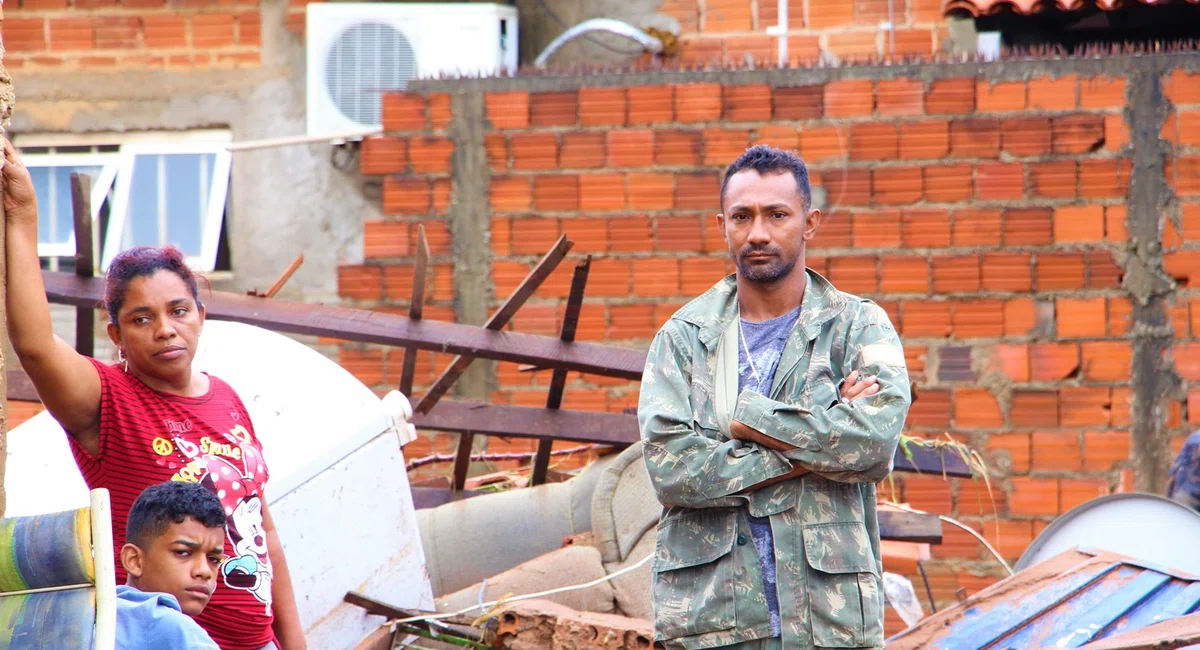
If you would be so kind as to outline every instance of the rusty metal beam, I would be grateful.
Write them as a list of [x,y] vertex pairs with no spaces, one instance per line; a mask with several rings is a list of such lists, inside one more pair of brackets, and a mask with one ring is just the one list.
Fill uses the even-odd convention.
[[[91,186],[91,179],[89,175],[75,172],[70,175],[70,181],[75,243],[75,273],[78,277],[89,278],[94,276],[95,261],[93,253],[94,249],[94,237],[90,198]],[[76,307],[76,351],[85,356],[95,356],[95,310],[83,307]]]
[[[269,300],[224,292],[210,292],[204,296],[208,318],[245,323],[283,332],[418,349],[548,367],[560,367],[585,373],[640,381],[647,351],[586,342],[563,343],[557,337],[511,332],[488,331],[474,326],[448,322],[414,321],[406,316],[353,308],[308,304],[275,299]],[[48,299],[54,303],[94,308],[103,297],[102,280],[95,278],[79,278],[69,273],[43,272]]]
[[[560,332],[560,339],[565,342],[574,341],[590,267],[591,257],[590,255],[576,265],[573,273],[571,286]],[[549,466],[554,441],[545,439],[538,442],[531,478],[531,485],[539,485],[545,481]],[[547,409],[559,409],[561,405],[567,377],[566,369],[554,369],[547,397]]]
[[438,408],[427,414],[413,414],[412,422],[419,429],[509,437],[558,440],[626,446],[640,440],[636,417],[614,413],[547,409],[538,407],[499,405],[480,402],[443,400]]
[[[573,245],[563,234],[507,299],[487,321],[484,325],[484,329],[496,331],[501,330],[566,256]],[[454,358],[415,407],[413,413],[428,413],[474,360],[476,356],[460,354]]]
[[[419,321],[423,316],[423,310],[426,289],[428,262],[431,254],[424,227],[418,224],[418,236],[417,251],[409,314],[409,318],[413,321]],[[399,391],[407,397],[411,395],[415,376],[415,367],[419,351],[413,347],[406,347],[399,387]]]

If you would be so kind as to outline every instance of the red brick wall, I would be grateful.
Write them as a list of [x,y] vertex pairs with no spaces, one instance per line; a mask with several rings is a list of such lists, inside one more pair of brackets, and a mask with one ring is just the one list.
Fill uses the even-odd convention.
[[[941,50],[948,37],[940,0],[894,0],[891,9],[895,24],[894,35],[878,26],[889,19],[889,0],[790,0],[788,10],[788,55],[790,60],[813,61],[823,52],[849,59],[871,59],[892,55],[899,57],[930,55]],[[779,37],[766,34],[766,29],[778,23],[778,0],[667,0],[658,8],[661,13],[675,17],[680,23],[680,59],[692,63],[708,63],[714,61],[742,63],[748,55],[758,62],[777,62]]]
[[[486,94],[493,282],[498,303],[561,232],[577,243],[572,258],[591,253],[594,259],[578,338],[642,347],[673,310],[731,270],[716,224],[718,174],[749,144],[764,142],[801,151],[828,200],[824,222],[808,262],[843,290],[872,297],[888,311],[904,339],[911,374],[921,388],[907,425],[908,434],[963,439],[981,452],[992,469],[993,503],[982,483],[897,474],[894,495],[918,508],[955,516],[980,530],[1011,562],[1056,515],[1092,497],[1130,488],[1131,293],[1122,287],[1122,265],[1130,244],[1125,221],[1133,152],[1125,115],[1126,81],[1121,77],[1067,75],[994,83],[984,78],[958,77],[930,81],[853,79],[794,86],[696,84],[594,88],[561,92],[506,91]],[[384,136],[363,143],[363,173],[383,176],[384,221],[366,224],[364,263],[340,269],[340,293],[352,302],[380,309],[404,309],[410,290],[415,226],[424,223],[435,251],[430,318],[453,318],[452,256],[444,217],[451,198],[448,94],[387,96]],[[1200,117],[1200,75],[1176,72],[1165,77],[1165,95],[1175,106],[1161,136],[1179,155],[1167,160],[1166,181],[1181,200],[1182,231],[1162,219],[1166,271],[1179,282],[1168,307],[1177,340],[1170,354],[1183,380],[1200,381],[1200,307],[1189,281],[1200,265],[1200,186],[1195,128]],[[928,569],[939,601],[950,601],[958,588],[976,591],[1003,574],[974,538],[950,526]],[[555,335],[572,264],[566,263],[516,317],[512,330]],[[614,411],[636,405],[636,383],[574,376],[566,394],[566,407]],[[494,402],[542,405],[550,373],[521,373],[513,364],[499,364]],[[372,385],[395,386],[402,351],[345,347],[341,361]],[[1168,403],[1164,423],[1177,447],[1186,426],[1200,420],[1200,389]],[[453,439],[427,435],[408,455],[452,451]],[[447,361],[423,355],[419,385]],[[503,451],[532,449],[532,443],[492,441]]]
[[[86,68],[161,68],[229,67],[258,64],[261,41],[261,19],[257,0],[188,0],[181,2],[162,0],[21,0],[9,7],[3,25],[6,67],[13,70],[53,71]],[[288,30],[298,34],[303,30],[305,0],[292,0],[287,15]]]

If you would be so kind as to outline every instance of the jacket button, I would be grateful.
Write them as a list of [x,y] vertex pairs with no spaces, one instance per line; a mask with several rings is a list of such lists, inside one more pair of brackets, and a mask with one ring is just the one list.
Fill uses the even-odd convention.
[[747,542],[746,537],[743,535],[739,535],[737,538],[737,544],[740,546],[745,545]]

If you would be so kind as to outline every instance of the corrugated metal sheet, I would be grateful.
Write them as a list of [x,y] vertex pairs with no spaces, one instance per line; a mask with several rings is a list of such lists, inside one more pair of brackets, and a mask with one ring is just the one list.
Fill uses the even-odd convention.
[[[1178,617],[1199,618],[1187,615],[1200,608],[1200,578],[1111,553],[1078,550],[1068,551],[999,582],[954,607],[930,616],[887,641],[888,650],[1029,650],[1037,648],[1084,648],[1090,644]],[[1200,641],[1199,636],[1185,641],[1192,645]],[[1176,620],[1161,627],[1170,628]]]

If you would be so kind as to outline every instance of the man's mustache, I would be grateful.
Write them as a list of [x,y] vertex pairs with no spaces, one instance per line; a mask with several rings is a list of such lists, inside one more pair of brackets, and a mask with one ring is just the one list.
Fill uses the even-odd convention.
[[749,244],[743,248],[739,254],[739,258],[744,258],[752,254],[759,253],[764,253],[777,256],[780,254],[780,250],[777,246],[773,246],[765,244],[761,245]]

